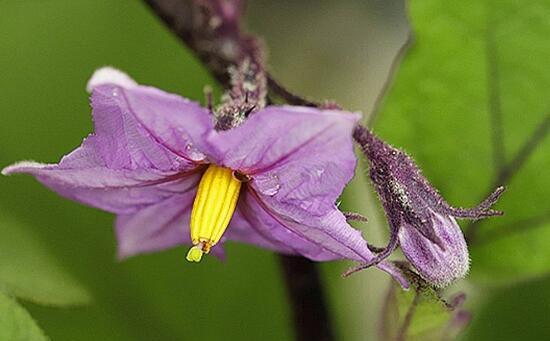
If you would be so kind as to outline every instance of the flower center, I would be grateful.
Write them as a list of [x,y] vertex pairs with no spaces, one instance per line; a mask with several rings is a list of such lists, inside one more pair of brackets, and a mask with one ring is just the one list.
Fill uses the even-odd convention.
[[186,259],[191,262],[200,262],[201,258],[204,253],[209,253],[210,249],[219,242],[228,225],[235,210],[241,186],[241,181],[237,180],[233,175],[233,170],[212,164],[207,169],[201,179],[192,209],[190,225],[191,239],[194,246],[189,250]]

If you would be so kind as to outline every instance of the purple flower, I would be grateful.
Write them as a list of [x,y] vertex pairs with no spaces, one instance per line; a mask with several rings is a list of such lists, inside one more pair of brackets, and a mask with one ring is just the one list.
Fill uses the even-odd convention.
[[464,277],[469,270],[469,257],[465,238],[455,218],[479,219],[503,213],[490,208],[505,189],[500,187],[477,207],[470,209],[455,208],[448,204],[429,183],[411,159],[403,152],[387,144],[375,136],[367,129],[358,125],[354,131],[354,138],[361,146],[369,161],[369,175],[382,202],[391,230],[388,246],[378,252],[376,259],[361,266],[350,270],[348,274],[373,265],[389,256],[395,248],[399,245],[408,260],[425,280],[438,287],[446,286],[456,279]]
[[[186,258],[191,261],[199,261],[204,253],[220,253],[225,239],[250,243],[282,253],[301,255],[316,261],[348,259],[360,262],[371,262],[375,257],[358,230],[352,228],[334,203],[354,173],[356,161],[353,151],[352,131],[360,116],[351,113],[294,106],[269,106],[252,114],[238,127],[225,131],[215,131],[215,117],[199,104],[155,88],[138,85],[127,75],[110,67],[97,70],[86,88],[91,92],[95,133],[86,138],[81,146],[66,156],[57,164],[44,164],[24,161],[5,168],[3,174],[28,173],[62,196],[117,214],[116,226],[119,258],[160,250],[182,244],[193,244]],[[378,267],[397,277],[405,287],[407,283],[391,263],[381,262]]]

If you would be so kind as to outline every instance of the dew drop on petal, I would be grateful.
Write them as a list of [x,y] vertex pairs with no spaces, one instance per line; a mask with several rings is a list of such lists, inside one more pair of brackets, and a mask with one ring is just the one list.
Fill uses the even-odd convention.
[[272,196],[276,195],[279,191],[281,187],[280,179],[277,175],[271,174],[265,174],[267,175],[254,178],[254,184],[256,189],[261,193],[265,195]]
[[189,158],[193,161],[203,161],[206,157],[205,155],[196,148],[194,147],[192,143],[188,143],[185,147],[185,151],[188,158]]
[[278,192],[280,188],[280,184],[278,184],[276,185],[270,189],[269,193],[268,194],[268,195],[273,196],[278,193]]

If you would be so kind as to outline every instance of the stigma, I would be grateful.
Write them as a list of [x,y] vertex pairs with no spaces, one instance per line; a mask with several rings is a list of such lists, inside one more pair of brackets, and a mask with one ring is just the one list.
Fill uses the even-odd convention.
[[186,259],[191,262],[200,262],[202,258],[203,254],[208,254],[213,246],[217,244],[223,235],[230,221],[235,210],[241,186],[241,182],[233,176],[233,170],[212,164],[207,169],[201,179],[194,202],[191,214],[190,228],[191,240],[193,244],[187,254]]

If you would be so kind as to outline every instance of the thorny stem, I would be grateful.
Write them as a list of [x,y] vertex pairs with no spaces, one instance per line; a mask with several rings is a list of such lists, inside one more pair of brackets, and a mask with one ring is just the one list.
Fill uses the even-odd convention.
[[[221,0],[143,0],[149,7],[186,46],[192,50],[225,89],[231,89],[229,96],[235,95],[235,86],[232,82],[230,70],[240,67],[246,61],[253,64],[252,69],[263,73],[262,52],[262,45],[258,38],[243,31],[241,23],[244,11],[244,0],[225,1]],[[312,340],[329,341],[334,339],[329,313],[325,301],[323,289],[316,264],[302,257],[280,255],[280,260],[293,311],[295,332],[298,341]],[[272,77],[266,73],[268,89],[290,104],[318,106],[318,104],[294,95],[288,91]],[[245,93],[245,105],[248,101],[250,93]]]

